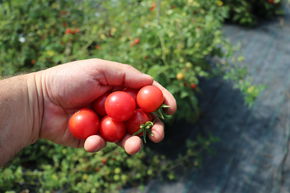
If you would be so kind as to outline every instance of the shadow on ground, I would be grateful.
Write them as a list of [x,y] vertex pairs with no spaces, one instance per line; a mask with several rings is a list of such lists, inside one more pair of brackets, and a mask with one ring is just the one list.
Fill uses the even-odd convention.
[[[198,192],[202,193],[225,192],[231,193],[264,192],[280,192],[284,189],[287,190],[286,186],[289,181],[285,176],[288,166],[284,164],[288,154],[289,123],[288,110],[290,106],[289,99],[283,103],[280,101],[287,99],[283,96],[274,98],[268,103],[276,104],[280,102],[281,107],[271,105],[267,105],[265,97],[269,97],[268,90],[264,92],[254,107],[250,109],[244,104],[243,97],[239,91],[232,88],[229,83],[218,79],[214,79],[201,82],[204,92],[200,96],[202,115],[201,119],[194,125],[181,122],[176,123],[174,129],[167,130],[167,135],[165,140],[160,144],[151,146],[153,150],[165,155],[170,159],[185,149],[185,141],[190,138],[194,139],[197,134],[210,132],[216,136],[221,140],[212,147],[216,153],[214,155],[206,157],[201,169],[186,168],[188,173],[180,175],[178,181],[174,182],[166,182],[158,180],[153,180],[146,187],[144,192],[157,193],[165,193]],[[135,189],[131,189],[127,192],[139,192]]]
[[[243,96],[241,94],[239,90],[234,89],[230,83],[217,78],[216,79],[206,80],[202,80],[201,84],[202,93],[200,93],[198,97],[200,102],[201,112],[199,120],[195,123],[191,123],[184,121],[178,121],[173,124],[173,126],[166,128],[166,135],[165,139],[161,143],[157,145],[152,143],[148,145],[152,150],[164,155],[170,158],[174,159],[178,153],[182,152],[186,147],[186,140],[189,139],[193,140],[196,139],[197,135],[201,135],[205,136],[210,133],[214,134],[222,127],[229,131],[234,129],[231,123],[230,119],[236,115],[234,114],[245,112],[249,115],[251,114],[251,110],[244,104]],[[224,104],[215,105],[215,101],[221,99],[216,99],[221,89],[223,93],[228,93],[223,97]],[[232,104],[231,98],[234,98],[234,104]],[[224,119],[225,116],[228,116],[227,120]],[[214,128],[210,127],[214,125]],[[215,128],[218,126],[220,128]],[[238,108],[238,112],[236,112]]]

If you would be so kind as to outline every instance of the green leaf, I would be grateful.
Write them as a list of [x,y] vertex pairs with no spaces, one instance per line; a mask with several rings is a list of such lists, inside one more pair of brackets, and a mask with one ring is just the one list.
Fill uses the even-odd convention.
[[155,65],[153,66],[150,68],[148,68],[150,69],[146,72],[154,78],[156,78],[161,74],[163,73],[169,68],[166,66]]

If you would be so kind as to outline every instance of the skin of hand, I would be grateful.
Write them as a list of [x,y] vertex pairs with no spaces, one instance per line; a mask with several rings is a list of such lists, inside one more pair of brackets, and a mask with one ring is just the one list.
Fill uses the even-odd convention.
[[[169,106],[168,114],[173,114],[176,110],[176,102],[173,96],[164,88],[160,84],[156,82],[148,75],[142,73],[129,65],[98,59],[88,59],[67,63],[45,70],[29,74],[0,81],[0,87],[9,87],[11,88],[1,89],[0,96],[0,116],[6,117],[6,120],[0,120],[0,154],[6,156],[0,159],[0,166],[6,162],[16,153],[26,146],[31,144],[42,138],[47,139],[61,145],[76,147],[82,147],[89,152],[94,152],[98,151],[104,147],[106,143],[99,135],[94,135],[89,137],[85,140],[79,140],[73,137],[69,131],[67,124],[70,116],[79,109],[87,106],[106,92],[114,88],[123,87],[138,89],[144,86],[153,84],[161,89],[165,98],[165,103]],[[137,136],[127,136],[118,144],[123,147],[128,154],[135,154],[142,148],[142,140]],[[149,136],[152,141],[158,143],[164,138],[164,124],[160,121],[156,121],[152,129],[153,136]],[[18,113],[24,116],[21,118],[14,117],[9,115],[16,106]],[[12,133],[17,131],[17,135]],[[11,89],[13,93],[9,92]]]

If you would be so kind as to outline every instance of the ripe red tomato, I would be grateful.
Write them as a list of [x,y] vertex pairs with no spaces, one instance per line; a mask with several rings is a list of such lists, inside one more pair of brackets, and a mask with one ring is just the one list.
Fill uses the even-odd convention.
[[136,45],[140,43],[140,39],[138,38],[134,39],[135,40],[131,43],[131,47]]
[[147,86],[146,86],[140,89],[137,95],[137,103],[141,109],[145,111],[146,112],[153,112],[157,110],[162,104],[164,102],[164,98],[163,94],[161,90],[155,86],[151,85]]
[[100,161],[105,165],[107,163],[107,159],[105,158]]
[[119,141],[124,137],[126,133],[126,129],[124,123],[122,122],[117,121],[108,116],[107,116],[103,118],[101,122],[100,133],[100,134],[106,141],[113,142],[117,142]]
[[197,88],[197,85],[193,83],[189,86],[193,89]]
[[136,102],[138,90],[133,89],[129,88],[126,88],[122,91],[124,91],[132,96]]
[[105,94],[100,97],[95,101],[93,103],[94,110],[96,111],[98,115],[103,116],[105,116],[107,114],[105,110],[105,101],[107,97],[109,94],[107,93]]
[[134,40],[135,45],[136,44],[139,44],[140,43],[140,39],[138,38]]
[[156,3],[152,3],[151,7],[150,8],[149,7],[150,11],[154,11],[154,10],[156,7]]
[[[132,135],[136,132],[139,131],[141,125],[147,122],[147,121],[151,121],[152,119],[150,115],[151,114],[146,113],[141,109],[136,109],[132,117],[125,123],[126,125],[127,133],[128,133]],[[139,136],[142,136],[143,134],[144,133],[140,133]]]
[[109,95],[108,96],[105,102],[105,109],[107,114],[111,117],[117,121],[125,121],[129,119],[133,114],[136,107],[136,103],[133,97],[129,94],[123,91],[116,91],[114,92],[113,92]]
[[68,123],[70,132],[77,138],[80,139],[85,139],[90,136],[96,134],[99,128],[99,119],[96,113],[90,109],[86,108],[82,108],[71,116]]
[[95,48],[96,49],[98,50],[102,48],[101,47],[100,45],[96,45]]
[[65,34],[71,34],[72,32],[73,31],[69,28],[67,28],[65,32]]

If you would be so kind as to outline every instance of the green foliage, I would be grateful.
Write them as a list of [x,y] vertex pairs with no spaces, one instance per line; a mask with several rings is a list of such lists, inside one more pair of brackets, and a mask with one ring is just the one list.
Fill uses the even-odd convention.
[[[213,68],[207,59],[213,56],[224,57],[229,50],[225,51],[221,49],[226,43],[220,30],[228,11],[227,7],[218,5],[214,0],[201,1],[193,0],[176,0],[155,2],[145,1],[118,1],[113,3],[109,1],[98,3],[92,0],[86,1],[77,1],[73,4],[69,1],[53,1],[37,0],[19,1],[13,0],[2,3],[0,14],[0,64],[1,62],[0,73],[4,76],[26,71],[40,70],[58,64],[80,59],[95,57],[131,64],[140,70],[150,74],[172,92],[178,101],[180,113],[175,114],[177,119],[195,120],[198,113],[198,103],[195,96],[198,89],[192,89],[190,85],[198,85],[200,77],[208,77]],[[185,78],[179,79],[175,76],[181,72]],[[225,72],[224,68],[220,68],[218,73],[222,74]],[[226,68],[231,68],[228,64]]]
[[227,19],[227,20],[231,22],[236,23],[247,26],[252,26],[256,24],[257,24],[258,20],[262,20],[274,18],[272,17],[283,14],[282,7],[281,9],[282,0],[250,0],[252,1],[246,0],[224,0],[222,1],[218,0],[218,2],[223,2],[221,3],[226,5],[225,6],[229,7],[229,15]]
[[100,192],[107,193],[116,192],[125,185],[134,185],[144,183],[147,179],[156,177],[170,180],[174,180],[176,176],[174,171],[178,169],[180,170],[195,167],[200,167],[202,160],[202,154],[211,152],[209,147],[218,140],[212,136],[206,138],[199,136],[195,142],[187,140],[187,151],[173,158],[168,158],[164,155],[157,154],[148,148],[145,149],[134,156],[130,156],[125,153],[116,145],[110,144],[103,150],[95,154],[91,154],[87,153],[81,149],[70,148],[61,146],[44,141],[40,141],[39,143],[27,148],[11,163],[9,167],[1,170],[0,179],[0,191],[2,192],[14,190],[18,192],[24,189],[34,190],[36,192],[50,192],[56,190],[61,190],[68,193],[75,192]]
[[[17,0],[0,1],[0,76],[7,76],[19,73],[41,70],[59,64],[75,60],[96,57],[130,64],[142,71],[151,75],[173,93],[178,103],[178,111],[175,118],[179,120],[193,121],[198,119],[198,101],[196,95],[200,91],[199,82],[200,78],[207,78],[215,76],[221,76],[232,81],[235,86],[245,93],[246,102],[251,104],[257,95],[259,88],[252,85],[246,77],[245,68],[238,65],[232,65],[231,59],[234,51],[232,47],[224,38],[221,31],[222,25],[232,7],[215,0],[179,0],[157,1],[113,0],[99,1],[89,0],[85,1]],[[200,167],[202,159],[202,154],[210,151],[210,145],[217,140],[213,136],[199,137],[193,141],[188,141],[186,151],[173,159],[156,153],[148,148],[134,156],[129,156],[116,146],[111,144],[104,150],[95,154],[88,154],[82,150],[63,147],[43,141],[25,149],[7,168],[1,170],[0,177],[0,192],[28,189],[37,192],[50,192],[56,190],[67,192],[113,192],[125,185],[134,185],[142,183],[150,178],[162,176],[170,180],[174,180],[176,176],[175,169],[181,166],[194,167]]]

